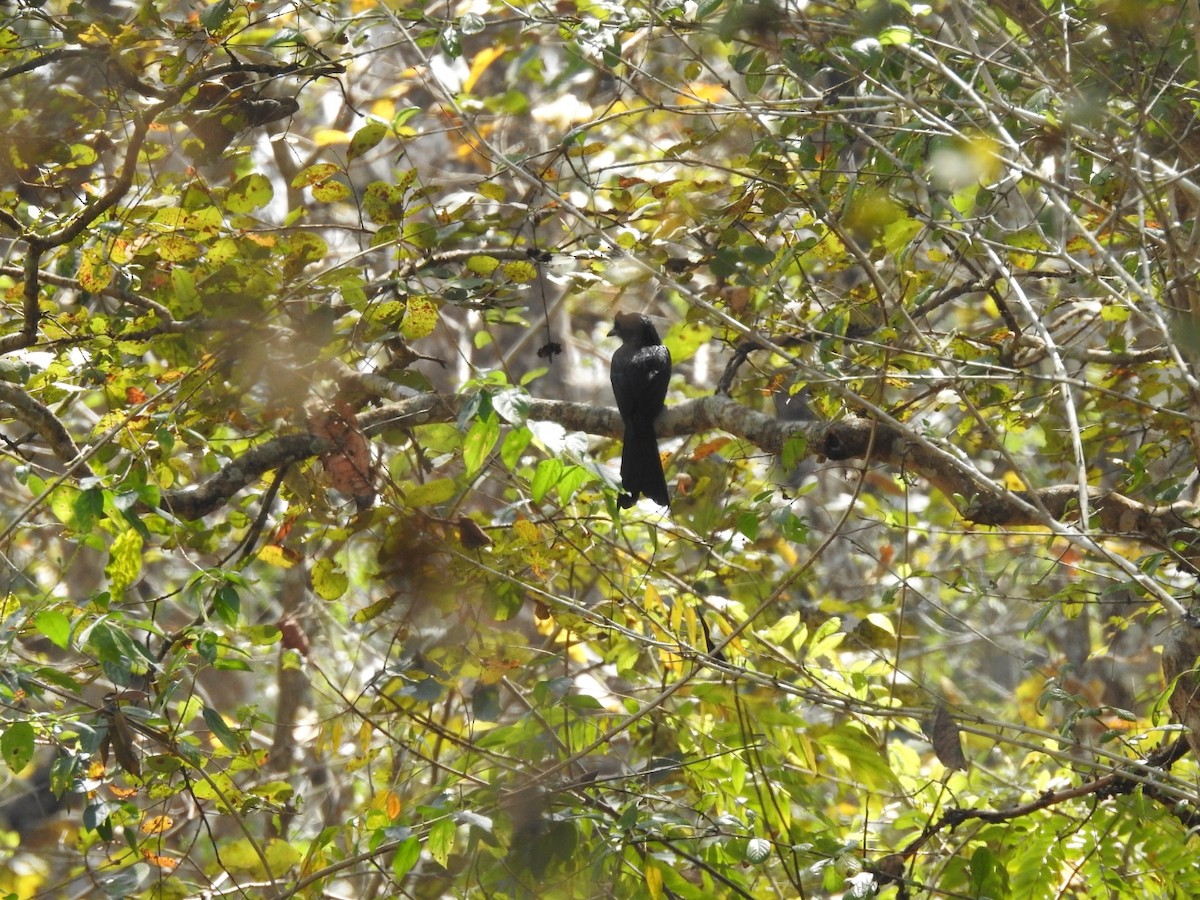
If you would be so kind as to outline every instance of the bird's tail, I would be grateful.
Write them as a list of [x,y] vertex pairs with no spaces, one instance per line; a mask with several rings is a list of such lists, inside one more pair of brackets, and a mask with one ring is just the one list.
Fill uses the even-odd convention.
[[669,494],[655,435],[652,430],[643,431],[626,427],[621,460],[621,478],[623,488],[635,502],[640,493],[662,506],[669,506]]

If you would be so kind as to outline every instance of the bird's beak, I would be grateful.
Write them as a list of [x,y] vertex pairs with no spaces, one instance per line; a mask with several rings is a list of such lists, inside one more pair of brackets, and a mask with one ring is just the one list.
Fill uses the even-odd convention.
[[612,337],[618,335],[618,327],[614,324],[613,328],[608,332],[608,336]]

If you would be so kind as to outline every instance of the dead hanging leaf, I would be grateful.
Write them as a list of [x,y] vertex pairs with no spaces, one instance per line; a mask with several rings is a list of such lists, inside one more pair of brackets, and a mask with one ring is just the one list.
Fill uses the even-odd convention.
[[165,871],[172,871],[178,866],[178,860],[164,855],[157,854],[143,848],[142,852],[143,858],[146,862],[159,868]]
[[289,614],[278,620],[277,626],[281,633],[281,643],[284,648],[294,650],[301,656],[307,658],[310,650],[310,644],[307,634],[299,622]]
[[492,538],[482,529],[480,525],[468,516],[460,516],[457,521],[459,540],[463,547],[468,550],[476,550],[493,544]]
[[110,746],[119,766],[130,774],[140,778],[140,762],[135,749],[133,732],[117,703],[115,695],[108,695],[102,712],[107,721],[107,730],[100,746],[100,755],[106,765]]
[[727,437],[720,437],[708,441],[700,445],[693,453],[693,459],[698,461],[705,459],[713,454],[718,452],[731,442],[731,439]]
[[882,877],[880,884],[902,883],[906,867],[905,857],[899,853],[892,853],[882,858],[877,865],[878,874]]
[[945,704],[939,701],[935,706],[931,719],[924,727],[939,761],[948,769],[964,771],[969,767],[962,747],[961,735],[956,723],[947,710]]
[[269,543],[278,545],[282,544],[291,532],[297,520],[298,516],[292,515],[282,521],[273,533]]
[[335,489],[354,498],[357,508],[362,511],[370,507],[375,497],[375,476],[369,442],[359,424],[354,409],[341,399],[333,401],[329,408],[310,412],[309,426],[312,433],[333,443],[333,449],[322,455],[321,460]]

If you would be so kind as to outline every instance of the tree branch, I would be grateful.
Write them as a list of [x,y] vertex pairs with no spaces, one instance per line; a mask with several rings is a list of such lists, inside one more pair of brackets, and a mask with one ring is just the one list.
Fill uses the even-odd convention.
[[[1076,485],[1054,485],[1035,492],[1020,491],[991,494],[975,481],[970,466],[954,466],[948,454],[935,454],[900,428],[858,417],[831,422],[781,420],[747,408],[726,397],[712,396],[677,404],[664,411],[655,424],[660,439],[720,430],[744,439],[770,454],[780,454],[789,440],[804,440],[806,454],[834,461],[860,460],[895,467],[920,477],[951,499],[965,518],[979,525],[1009,527],[1045,524],[1031,509],[1044,508],[1054,519],[1070,521],[1078,495]],[[1200,565],[1200,535],[1195,534],[1200,511],[1195,505],[1181,502],[1166,506],[1149,506],[1120,494],[1095,488],[1090,492],[1096,527],[1106,535],[1132,537],[1159,548],[1179,553],[1191,564]],[[220,508],[231,496],[274,468],[328,451],[328,445],[311,434],[296,434],[276,438],[251,450],[196,488],[164,492],[163,507],[184,518],[199,518]],[[377,435],[390,429],[437,422],[454,422],[467,398],[422,394],[360,413],[359,422],[368,435]],[[530,421],[553,421],[570,430],[616,439],[623,431],[616,409],[580,403],[531,398],[525,410]]]
[[16,419],[37,432],[49,445],[55,456],[65,463],[72,463],[79,455],[78,448],[66,428],[50,409],[35,399],[23,389],[14,384],[0,381],[0,402],[8,406]]
[[273,470],[327,452],[331,447],[329,442],[308,433],[297,433],[274,438],[249,450],[196,487],[164,491],[161,498],[161,507],[184,519],[200,518],[221,508],[233,495]]

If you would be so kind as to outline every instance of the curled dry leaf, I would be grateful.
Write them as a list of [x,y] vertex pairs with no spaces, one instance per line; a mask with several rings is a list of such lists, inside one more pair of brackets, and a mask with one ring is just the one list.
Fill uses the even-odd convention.
[[343,400],[335,400],[328,409],[310,411],[309,426],[312,433],[331,442],[334,448],[320,457],[335,489],[352,497],[360,511],[368,509],[375,499],[375,475],[369,442],[359,424],[354,409]]
[[962,747],[960,730],[943,703],[939,701],[936,705],[931,718],[925,727],[939,761],[948,769],[964,771],[969,767]]
[[467,516],[460,516],[457,521],[459,540],[463,547],[468,550],[476,550],[493,544],[492,540],[477,522]]

